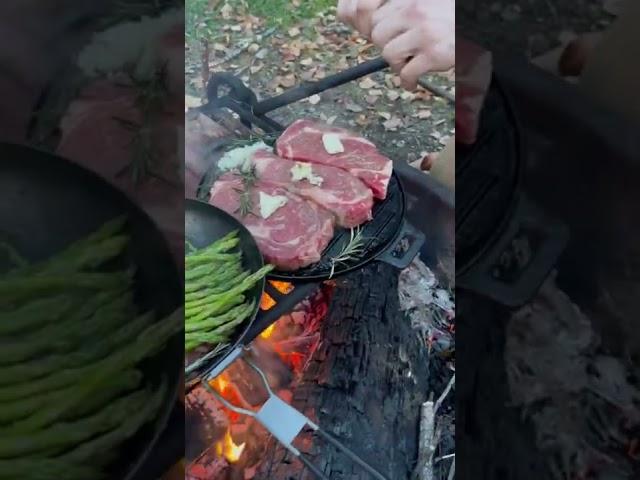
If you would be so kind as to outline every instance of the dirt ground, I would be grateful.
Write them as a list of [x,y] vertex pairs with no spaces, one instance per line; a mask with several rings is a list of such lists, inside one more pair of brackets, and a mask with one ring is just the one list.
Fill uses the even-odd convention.
[[[243,7],[232,7],[227,4],[222,6],[221,16],[206,37],[210,57],[205,61],[203,36],[187,36],[185,67],[188,94],[202,101],[204,92],[203,64],[208,64],[210,73],[229,72],[238,76],[262,99],[276,95],[291,87],[306,81],[315,81],[380,55],[375,47],[335,19],[335,6],[313,17],[274,25],[272,20],[254,16]],[[410,93],[398,87],[399,79],[388,70],[324,92],[318,96],[301,101],[271,113],[272,118],[286,124],[298,118],[312,117],[359,132],[372,140],[394,160],[412,162],[427,153],[440,151],[448,137],[454,134],[454,109],[451,103],[423,89]],[[428,81],[453,93],[455,77],[452,71],[427,77]]]

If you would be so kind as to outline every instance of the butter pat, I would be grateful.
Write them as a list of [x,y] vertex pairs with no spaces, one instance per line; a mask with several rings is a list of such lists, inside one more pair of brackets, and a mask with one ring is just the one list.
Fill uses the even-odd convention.
[[260,214],[263,219],[269,218],[273,213],[286,204],[288,200],[286,196],[277,195],[273,196],[260,191],[259,194],[259,200]]
[[327,153],[331,154],[344,153],[344,147],[340,139],[339,134],[333,133],[327,133],[322,135],[322,139],[324,147]]
[[234,149],[224,154],[218,163],[218,168],[223,171],[227,171],[237,169],[244,171],[246,171],[250,165],[250,159],[255,152],[262,150],[268,150],[269,148],[264,142],[258,142],[254,144]]
[[319,176],[313,174],[312,165],[307,163],[296,162],[294,166],[290,169],[292,181],[300,181],[305,179],[309,181],[310,184],[318,186],[321,186],[323,182],[323,178]]

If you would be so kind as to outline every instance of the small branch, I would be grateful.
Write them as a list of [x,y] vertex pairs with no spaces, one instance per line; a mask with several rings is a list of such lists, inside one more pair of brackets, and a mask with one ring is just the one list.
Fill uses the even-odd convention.
[[453,480],[455,477],[455,457],[453,461],[451,464],[448,476],[448,480]]
[[439,409],[455,383],[455,372],[454,374],[448,383],[445,389],[436,402],[434,410],[434,414],[437,414]]
[[437,96],[439,96],[447,100],[451,103],[455,103],[455,96],[442,88],[434,84],[423,78],[418,79],[418,83],[421,87]]

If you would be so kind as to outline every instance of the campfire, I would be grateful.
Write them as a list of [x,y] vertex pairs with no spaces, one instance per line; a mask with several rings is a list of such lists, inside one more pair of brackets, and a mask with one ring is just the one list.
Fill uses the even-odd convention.
[[[229,409],[199,386],[187,399],[187,409],[200,414],[202,419],[215,431],[208,437],[208,447],[194,458],[187,468],[186,475],[187,479],[241,479],[248,480],[254,478],[268,442],[268,433],[253,419]],[[327,313],[333,287],[330,282],[322,285],[314,295],[303,301],[289,314],[284,315],[265,329],[253,343],[251,355],[252,359],[266,375],[275,393],[290,404],[295,389],[308,361],[317,348],[320,341],[320,326]],[[227,401],[242,408],[254,411],[266,401],[266,394],[256,374],[242,360],[238,360],[212,381],[209,385]],[[281,294],[288,294],[296,287],[286,282],[271,281],[272,286]],[[266,311],[276,306],[276,301],[266,292],[261,300],[261,310]],[[301,436],[302,448],[310,440]]]

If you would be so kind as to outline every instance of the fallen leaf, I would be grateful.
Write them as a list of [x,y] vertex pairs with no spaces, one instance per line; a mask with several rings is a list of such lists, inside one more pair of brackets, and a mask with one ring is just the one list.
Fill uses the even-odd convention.
[[355,121],[358,125],[363,126],[365,126],[369,124],[369,120],[367,116],[365,115],[359,115],[356,119]]
[[425,119],[430,118],[432,114],[430,110],[419,110],[416,116],[421,119]]
[[313,63],[313,59],[309,57],[310,58],[306,58],[300,61],[300,64],[304,66],[311,66]]
[[406,101],[410,101],[414,100],[416,96],[413,92],[405,91],[401,93],[401,99]]
[[378,112],[378,115],[381,117],[387,119],[385,120],[389,120],[393,117],[392,116],[390,113],[386,112]]
[[225,51],[227,50],[227,46],[221,43],[214,43],[213,45],[213,49],[216,51]]
[[328,125],[332,125],[335,121],[337,119],[337,115],[333,115],[335,116],[328,117],[326,120],[326,122]]
[[326,71],[321,68],[320,68],[316,70],[314,75],[314,79],[318,79],[318,80],[322,79],[326,77]]
[[316,94],[312,96],[308,98],[308,100],[310,104],[315,105],[319,103],[321,99],[320,95]]
[[400,98],[400,93],[399,93],[395,90],[389,90],[386,95],[387,97],[390,101],[394,101]]
[[264,64],[260,63],[259,63],[251,67],[250,68],[250,72],[253,74],[258,73],[264,66]]
[[260,49],[260,48],[259,44],[255,43],[252,43],[248,48],[248,52],[251,53],[255,53],[259,51]]
[[373,96],[381,96],[383,95],[383,91],[379,89],[370,89],[368,93]]
[[231,31],[238,32],[242,31],[242,27],[243,26],[235,24],[237,25],[232,25],[230,28]]
[[258,59],[264,59],[268,53],[269,51],[269,49],[265,48],[263,48],[256,53],[255,57]]
[[223,7],[220,10],[221,15],[223,19],[228,19],[230,18],[232,13],[233,13],[233,8],[227,3],[225,3]]
[[274,79],[274,86],[278,87],[278,86],[286,88],[290,88],[296,84],[296,79],[294,74],[290,74],[288,75],[280,76],[276,76]]
[[349,98],[345,101],[345,107],[348,111],[356,113],[360,113],[364,111],[364,108],[359,105],[353,101]]
[[288,32],[289,36],[294,37],[295,37],[301,34],[300,28],[296,27],[293,27],[288,30]]
[[433,97],[432,93],[424,89],[419,89],[419,90],[414,93],[413,92],[414,97],[413,100],[429,100]]
[[387,130],[394,131],[396,130],[403,125],[402,119],[398,118],[399,117],[395,117],[383,122],[383,127]]
[[185,95],[185,111],[190,108],[194,108],[198,107],[202,105],[202,101],[201,99],[191,95]]
[[371,95],[367,95],[365,98],[365,101],[370,105],[377,103],[377,102],[380,97],[378,96]]
[[373,80],[369,77],[364,78],[359,84],[360,88],[367,89],[371,89],[379,86],[378,83]]
[[442,145],[446,145],[451,137],[447,136],[443,136],[443,137],[439,139],[439,141]]

